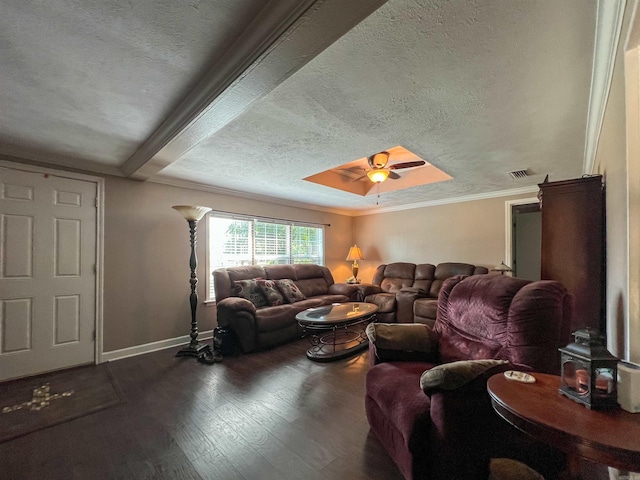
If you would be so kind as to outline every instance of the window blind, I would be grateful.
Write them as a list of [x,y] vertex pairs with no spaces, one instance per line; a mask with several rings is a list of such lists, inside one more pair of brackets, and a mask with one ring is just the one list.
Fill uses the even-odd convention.
[[[217,268],[247,265],[262,265],[303,263],[324,264],[324,225],[272,220],[217,213],[208,214],[208,255],[207,262],[209,273]],[[208,300],[215,300],[213,277],[210,273],[208,281]]]

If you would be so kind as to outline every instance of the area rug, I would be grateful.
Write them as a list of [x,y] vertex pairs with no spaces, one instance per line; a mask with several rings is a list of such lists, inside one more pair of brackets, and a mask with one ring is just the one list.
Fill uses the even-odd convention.
[[120,404],[125,400],[115,384],[106,364],[79,367],[37,376],[0,383],[0,443],[9,440]]

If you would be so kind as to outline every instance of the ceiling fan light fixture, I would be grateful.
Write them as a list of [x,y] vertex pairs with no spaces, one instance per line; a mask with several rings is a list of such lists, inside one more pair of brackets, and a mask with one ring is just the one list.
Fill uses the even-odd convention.
[[386,167],[389,160],[390,156],[389,152],[383,151],[372,155],[367,158],[369,166],[374,169],[380,169]]
[[385,168],[381,168],[379,169],[375,169],[368,172],[367,171],[367,175],[373,183],[381,183],[385,181],[389,176],[390,170]]

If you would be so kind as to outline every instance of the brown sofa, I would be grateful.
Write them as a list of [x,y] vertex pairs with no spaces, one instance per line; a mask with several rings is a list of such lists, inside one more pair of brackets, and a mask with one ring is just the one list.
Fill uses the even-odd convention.
[[[218,325],[235,333],[241,350],[245,353],[268,348],[300,338],[302,331],[295,318],[298,313],[309,308],[330,304],[357,300],[358,285],[336,284],[329,269],[323,266],[311,264],[294,264],[290,265],[246,266],[215,269],[213,273],[217,312]],[[239,296],[238,286],[244,281],[253,279],[275,280],[290,279],[305,298],[291,303],[284,299],[281,304],[258,306],[247,299]]]
[[487,268],[459,262],[445,262],[437,265],[397,262],[378,266],[374,275],[371,285],[361,285],[359,292],[361,300],[378,305],[377,318],[379,322],[394,323],[422,323],[434,325],[438,306],[438,295],[443,282],[448,278],[459,275],[476,275],[489,273]]

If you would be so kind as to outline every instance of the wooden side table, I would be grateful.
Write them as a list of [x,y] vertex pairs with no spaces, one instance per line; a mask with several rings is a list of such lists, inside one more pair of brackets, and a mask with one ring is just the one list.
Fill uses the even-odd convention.
[[569,457],[569,467],[573,475],[577,477],[578,458],[582,457],[593,462],[635,472],[640,472],[640,414],[631,414],[620,409],[606,410],[591,410],[559,394],[560,377],[541,373],[532,373],[537,382],[529,384],[509,380],[502,374],[495,375],[488,380],[487,387],[495,411],[505,420],[522,431],[566,453]]

